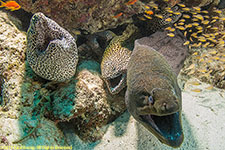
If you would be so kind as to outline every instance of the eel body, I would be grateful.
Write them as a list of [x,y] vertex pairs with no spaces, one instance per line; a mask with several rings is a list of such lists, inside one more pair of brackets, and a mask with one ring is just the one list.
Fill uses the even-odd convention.
[[127,69],[127,89],[125,98],[127,107],[132,116],[158,138],[161,142],[173,147],[179,147],[183,140],[183,135],[181,121],[181,111],[182,107],[181,96],[181,91],[177,83],[177,77],[163,55],[156,51],[151,47],[135,44],[135,47],[131,56]]
[[137,28],[133,25],[128,25],[126,29],[123,33],[123,34],[119,36],[115,36],[111,41],[104,53],[103,56],[101,64],[101,73],[104,80],[107,86],[107,87],[111,94],[116,94],[120,92],[126,85],[126,72],[128,62],[130,58],[131,52],[128,48],[122,46],[122,45],[126,40],[130,38],[132,34],[136,31]]

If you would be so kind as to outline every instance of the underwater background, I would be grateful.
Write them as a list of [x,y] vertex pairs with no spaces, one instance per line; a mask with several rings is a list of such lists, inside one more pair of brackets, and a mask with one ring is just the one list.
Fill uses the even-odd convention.
[[[224,126],[225,118],[225,31],[224,27],[225,15],[225,0],[114,0],[110,1],[98,0],[23,0],[11,1],[3,0],[0,6],[0,149],[71,149],[75,150],[90,149],[120,149],[157,150],[161,149],[214,150],[221,150],[225,148],[225,130]],[[172,111],[168,109],[172,96],[177,97]],[[146,108],[143,106],[154,107],[143,114],[139,112],[139,108]],[[170,90],[165,93],[153,94],[155,89],[161,89]],[[155,64],[154,69],[145,64],[145,58]],[[140,93],[144,95],[143,103],[136,102]],[[139,87],[152,90],[152,93],[140,92]],[[134,74],[143,70],[142,75],[132,78]],[[138,52],[141,48],[146,50],[151,54]],[[135,60],[135,55],[141,59]],[[154,51],[158,53],[150,56]],[[169,86],[162,84],[168,82]],[[142,123],[147,120],[147,125]],[[136,86],[138,82],[143,83]]]

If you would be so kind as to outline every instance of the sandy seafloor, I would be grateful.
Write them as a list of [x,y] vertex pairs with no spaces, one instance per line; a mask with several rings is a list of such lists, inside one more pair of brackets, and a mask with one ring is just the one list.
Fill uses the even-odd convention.
[[[225,100],[225,90],[214,88],[211,90],[204,90],[201,92],[193,92],[192,90],[197,88],[190,83],[198,79],[190,79],[186,83],[182,93],[183,102],[182,119],[183,123],[184,139],[183,143],[180,148],[176,148],[179,150],[224,150],[225,146]],[[81,142],[74,134],[70,133],[66,134],[70,140],[69,140],[72,145],[74,150],[78,150],[82,149],[89,150],[87,149],[104,150],[109,150],[113,149],[122,150],[169,150],[174,149],[161,143],[148,131],[139,123],[126,111],[125,113],[112,123],[109,126],[106,133],[100,141],[92,144],[86,144]],[[197,87],[203,89],[211,85],[203,83]]]

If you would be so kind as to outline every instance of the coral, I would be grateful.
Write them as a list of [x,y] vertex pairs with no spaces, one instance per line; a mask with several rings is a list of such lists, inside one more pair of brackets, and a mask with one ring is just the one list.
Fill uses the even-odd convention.
[[75,74],[76,68],[78,61],[78,52],[75,40],[66,30],[60,27],[57,23],[50,19],[45,16],[41,13],[35,13],[31,20],[30,26],[27,32],[27,60],[33,71],[43,78],[50,80],[59,81],[64,81],[71,78]]
[[[131,16],[144,10],[141,6],[142,5],[141,1],[136,3],[132,5],[126,5],[127,0],[112,1],[100,0],[59,0],[61,1],[55,0],[50,1],[46,0],[38,0],[34,1],[28,0],[20,0],[19,3],[23,9],[29,12],[35,13],[39,12],[43,12],[47,16],[54,20],[61,26],[67,30],[73,35],[79,29],[85,30],[91,33],[102,31],[110,28],[114,28],[122,24],[132,21]],[[115,16],[121,12],[123,12],[123,15],[117,18],[113,16]]]
[[200,6],[198,7],[206,6],[211,4],[218,5],[218,4],[220,0],[200,0],[202,1],[196,0],[186,0],[185,3],[186,5],[191,6]]
[[225,58],[225,49],[223,48],[215,47],[217,48],[205,49],[192,49],[192,55],[186,59],[185,63],[185,67],[183,68],[181,73],[182,73],[183,76],[187,76],[189,78],[193,77],[193,76],[204,82],[206,82],[212,85],[213,86],[220,88],[225,89],[225,64],[224,66]]

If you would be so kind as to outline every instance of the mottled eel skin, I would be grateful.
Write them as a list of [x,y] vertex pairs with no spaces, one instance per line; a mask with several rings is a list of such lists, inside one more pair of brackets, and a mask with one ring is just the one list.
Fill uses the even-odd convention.
[[78,52],[76,42],[70,33],[63,28],[59,26],[56,22],[47,17],[43,13],[39,12],[35,13],[31,19],[29,28],[27,32],[27,50],[26,52],[27,60],[33,71],[38,75],[45,79],[50,80],[57,81],[61,82],[69,79],[75,74],[76,70],[76,66],[78,62]]
[[[130,58],[131,52],[130,50],[124,47],[122,47],[122,45],[125,41],[131,37],[131,36],[137,29],[138,28],[133,25],[128,25],[126,29],[123,33],[123,34],[119,36],[115,36],[111,41],[104,53],[103,56],[101,64],[101,73],[104,80],[107,86],[107,87],[111,94],[116,94],[120,92],[126,85],[126,72],[128,62]],[[116,85],[111,84],[116,82]],[[120,80],[119,81],[119,82],[116,81]]]
[[127,89],[125,99],[128,110],[136,120],[146,127],[149,131],[155,135],[161,142],[173,147],[179,147],[183,140],[183,135],[181,121],[181,110],[182,106],[181,97],[181,91],[177,83],[177,79],[176,75],[172,70],[172,69],[163,56],[152,48],[147,46],[135,45],[134,49],[127,67]]

